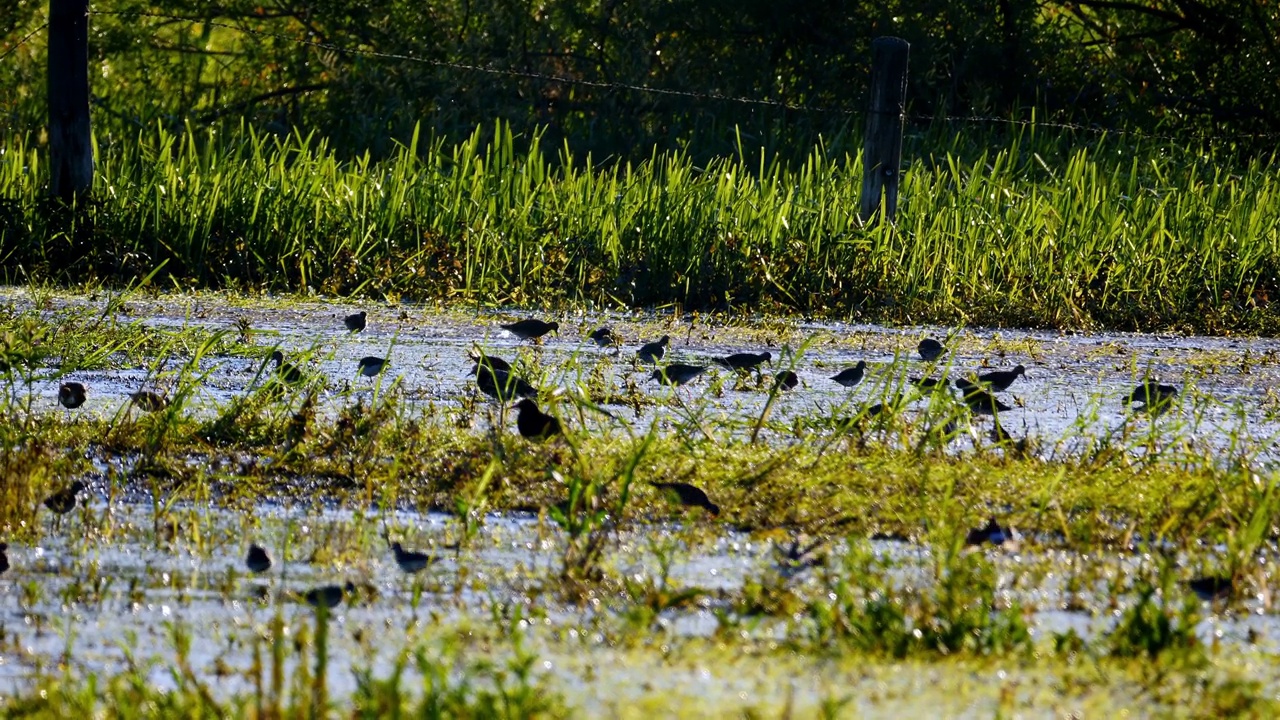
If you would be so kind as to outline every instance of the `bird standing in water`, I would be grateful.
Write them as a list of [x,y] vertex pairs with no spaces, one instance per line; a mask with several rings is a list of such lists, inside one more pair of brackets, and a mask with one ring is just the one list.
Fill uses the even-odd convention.
[[475,377],[477,386],[485,395],[503,402],[519,397],[532,399],[537,397],[537,390],[524,380],[514,375],[509,371],[487,365],[476,364],[472,369],[472,373]]
[[1016,379],[1025,375],[1025,367],[1020,364],[1010,370],[988,372],[977,376],[976,379],[958,379],[955,384],[958,389],[965,391],[977,388],[988,388],[994,391],[1002,392],[1008,389]]
[[424,553],[420,552],[405,550],[400,542],[393,542],[391,545],[396,563],[403,572],[410,574],[419,572],[426,568],[431,562],[430,556]]
[[612,348],[616,349],[621,345],[621,340],[609,327],[601,327],[593,332],[590,337],[599,347],[606,349]]
[[246,559],[246,565],[251,572],[258,573],[266,572],[271,567],[272,563],[270,557],[265,548],[256,544],[251,544]]
[[286,361],[282,352],[277,349],[272,353],[271,360],[275,365],[275,371],[278,378],[288,384],[296,384],[301,382],[304,376],[301,370],[293,364]]
[[347,330],[353,333],[357,333],[363,331],[367,325],[367,311],[360,311],[360,312],[349,315],[344,318],[344,324]]
[[831,378],[837,383],[845,387],[850,388],[857,386],[863,380],[866,367],[866,361],[859,361],[856,366],[842,370],[841,372]]
[[642,363],[655,364],[664,357],[666,349],[670,342],[670,336],[664,335],[659,340],[647,343],[641,346],[637,352],[637,360]]
[[722,357],[712,359],[713,362],[728,369],[737,370],[751,370],[756,368],[760,365],[771,361],[772,357],[768,351],[759,353],[737,353]]
[[795,372],[788,370],[783,370],[775,375],[775,383],[780,390],[789,390],[793,389],[799,385],[799,379]]
[[332,609],[342,602],[346,594],[354,593],[356,589],[354,583],[348,581],[344,586],[333,585],[327,585],[311,589],[305,592],[303,597],[306,602],[314,607]]
[[1141,403],[1138,411],[1153,411],[1158,414],[1168,408],[1173,399],[1178,395],[1178,387],[1161,383],[1154,379],[1148,378],[1133,389],[1123,400],[1127,405],[1136,402]]
[[59,515],[65,515],[75,508],[78,494],[86,488],[85,484],[80,481],[75,481],[68,487],[52,494],[43,501],[46,508]]
[[367,356],[360,359],[358,365],[358,373],[366,377],[374,377],[381,373],[389,363],[388,360],[374,356]]
[[944,353],[945,349],[942,343],[932,338],[926,338],[921,340],[917,347],[918,353],[921,359],[926,362],[932,362],[938,359]]
[[526,398],[520,401],[513,407],[519,411],[517,418],[517,429],[522,437],[533,440],[543,440],[561,433],[561,427],[557,418],[541,411],[533,400]]
[[520,339],[538,342],[545,335],[553,331],[558,333],[559,324],[555,322],[547,322],[533,318],[529,318],[508,324],[502,324],[501,327]]
[[705,509],[713,515],[719,515],[720,507],[711,501],[703,490],[691,484],[680,482],[651,482],[650,484],[654,487],[667,492],[675,496],[681,504],[692,507],[700,507]]
[[706,371],[706,366],[672,363],[663,368],[655,370],[651,373],[651,378],[668,385],[679,386],[689,382]]
[[74,409],[80,407],[86,400],[87,393],[84,385],[78,382],[70,381],[60,384],[58,398],[61,405],[68,409]]

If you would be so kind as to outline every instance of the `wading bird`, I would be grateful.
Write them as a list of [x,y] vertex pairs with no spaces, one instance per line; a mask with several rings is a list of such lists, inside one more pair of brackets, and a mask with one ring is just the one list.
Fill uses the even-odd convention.
[[754,369],[760,365],[771,361],[772,357],[770,352],[762,352],[760,353],[737,353],[722,357],[712,359],[712,362],[728,369],[737,370],[749,370]]
[[356,589],[354,583],[348,581],[344,586],[332,585],[322,586],[308,590],[303,595],[304,600],[309,604],[317,608],[321,607],[332,609],[342,602],[346,594],[354,593]]
[[686,384],[705,372],[706,366],[673,363],[663,368],[654,370],[650,377],[662,383],[675,386]]
[[609,327],[601,327],[592,333],[590,337],[600,348],[616,348],[621,344],[621,340]]
[[926,338],[921,340],[917,347],[918,353],[921,359],[927,362],[932,362],[938,359],[944,353],[945,349],[942,343],[932,338]]
[[555,322],[545,322],[534,318],[530,318],[507,324],[502,324],[501,327],[522,340],[540,341],[543,336],[551,332],[558,332],[559,324]]
[[520,401],[513,407],[519,411],[517,418],[517,428],[521,436],[527,439],[542,440],[561,433],[561,427],[557,418],[541,411],[533,400],[526,398]]
[[344,324],[348,331],[355,333],[363,331],[367,325],[367,311],[360,311],[360,312],[349,315],[344,318]]
[[856,366],[842,370],[841,372],[831,378],[835,382],[845,387],[850,388],[857,386],[863,380],[866,367],[866,361],[859,361]]
[[86,389],[84,385],[78,382],[69,381],[61,384],[59,388],[58,398],[61,405],[68,409],[74,409],[80,407],[86,400]]
[[713,515],[719,515],[720,507],[711,501],[703,490],[690,484],[681,482],[650,482],[652,486],[675,496],[681,504],[692,507],[700,507],[705,509]]
[[246,559],[246,565],[251,572],[258,573],[263,573],[270,569],[272,562],[267,550],[258,544],[251,544]]
[[403,572],[410,574],[419,572],[426,568],[431,562],[430,556],[424,553],[420,552],[405,550],[400,542],[393,542],[391,545],[396,563]]
[[381,373],[389,363],[388,360],[374,356],[367,356],[360,359],[358,363],[358,374],[371,378]]
[[789,390],[793,389],[799,385],[799,379],[795,372],[788,370],[783,370],[775,375],[775,384],[782,390]]
[[641,346],[637,352],[637,360],[642,363],[655,364],[664,357],[670,338],[668,335],[663,335],[659,340],[647,343]]
[[1018,377],[1025,376],[1025,367],[1020,364],[1010,370],[988,372],[977,376],[973,379],[958,379],[955,383],[956,387],[964,392],[972,389],[985,388],[995,391],[1006,391]]
[[477,386],[484,394],[500,401],[505,402],[518,397],[532,399],[537,398],[537,390],[524,380],[512,374],[508,370],[504,370],[485,365],[478,364],[472,367],[472,373],[475,377]]
[[68,487],[52,494],[45,498],[43,502],[48,509],[60,517],[70,512],[76,507],[78,494],[86,488],[85,484],[80,481],[75,481]]

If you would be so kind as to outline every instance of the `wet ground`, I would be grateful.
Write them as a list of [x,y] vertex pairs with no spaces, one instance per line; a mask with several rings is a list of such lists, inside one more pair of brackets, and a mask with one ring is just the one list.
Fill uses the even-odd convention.
[[[396,385],[406,398],[431,413],[476,397],[469,356],[474,348],[517,362],[518,371],[547,395],[588,392],[596,401],[611,402],[612,423],[596,413],[581,416],[604,427],[646,428],[656,416],[669,425],[689,418],[688,407],[710,406],[710,417],[729,432],[748,428],[769,401],[773,373],[793,367],[801,386],[777,394],[768,419],[800,433],[855,415],[860,408],[903,394],[907,416],[923,413],[932,400],[909,383],[912,378],[956,379],[1022,364],[1027,373],[997,397],[1012,409],[1001,414],[1001,425],[1016,438],[1032,436],[1045,458],[1077,453],[1097,438],[1135,427],[1156,427],[1163,441],[1188,440],[1200,447],[1251,453],[1261,463],[1275,462],[1275,438],[1280,437],[1280,341],[1271,339],[1064,333],[933,328],[890,329],[876,326],[753,320],[727,322],[719,316],[648,314],[551,315],[562,327],[538,345],[517,339],[498,326],[523,316],[509,312],[464,312],[407,306],[387,308],[268,300],[251,306],[231,305],[218,296],[124,301],[119,320],[175,329],[193,325],[238,334],[246,327],[252,342],[262,346],[260,358],[207,358],[199,370],[208,373],[194,396],[193,409],[223,405],[261,379],[266,355],[277,346],[307,372],[326,376],[332,400]],[[708,365],[713,358],[737,352],[770,352],[774,360],[759,373],[736,373],[713,366],[706,375],[677,390],[649,378],[653,368],[635,363],[635,348],[664,334],[672,338],[666,361]],[[106,371],[69,374],[91,388],[84,412],[107,415],[117,413],[132,391],[156,385],[148,367],[120,367]],[[1154,421],[1123,400],[1140,380],[1151,377],[1180,388],[1175,407]],[[830,380],[833,374],[862,360],[868,363],[867,379],[851,391]],[[357,362],[364,356],[390,357],[389,369],[377,381],[357,375]],[[915,347],[925,336],[943,340],[949,351],[935,363],[920,362]],[[597,347],[587,336],[600,326],[609,326],[625,340],[616,352]],[[370,313],[365,331],[348,333],[341,318],[360,309]],[[55,409],[57,380],[35,383],[33,392]],[[991,420],[979,417],[973,436],[989,433]],[[11,290],[5,299],[21,308],[27,295]],[[634,413],[624,405],[636,397],[649,404]],[[962,432],[955,449],[964,450],[974,439]],[[54,305],[87,301],[60,299]]]
[[[997,694],[970,690],[963,706],[936,694],[938,677],[879,673],[818,658],[769,653],[794,631],[784,619],[721,627],[725,593],[778,569],[773,543],[730,532],[702,542],[678,525],[637,526],[621,534],[611,569],[637,583],[660,582],[663,552],[676,556],[668,575],[669,586],[703,591],[691,607],[665,611],[652,628],[628,628],[619,619],[628,609],[624,599],[607,595],[581,606],[550,603],[542,588],[559,566],[562,545],[560,532],[532,515],[490,515],[471,544],[459,551],[445,550],[458,539],[457,522],[448,516],[407,513],[372,515],[263,506],[250,519],[228,512],[216,516],[202,546],[180,542],[157,549],[146,509],[93,501],[62,528],[69,536],[111,534],[110,543],[64,543],[55,534],[46,546],[10,549],[15,569],[0,578],[0,616],[5,634],[0,693],[20,688],[33,671],[63,663],[74,672],[122,671],[147,658],[160,659],[148,675],[159,688],[173,685],[172,664],[178,629],[193,638],[188,663],[220,693],[251,692],[252,645],[279,612],[290,637],[311,631],[316,614],[299,596],[313,586],[351,581],[357,588],[352,600],[335,610],[328,684],[335,697],[355,692],[355,667],[386,676],[407,642],[433,643],[476,626],[492,629],[508,622],[538,658],[538,670],[588,714],[626,715],[659,692],[669,706],[704,713],[742,707],[781,708],[790,699],[808,709],[838,688],[865,703],[857,714],[890,715],[943,704],[962,714],[990,714],[996,708]],[[1138,571],[1142,552],[1082,557],[1073,553],[988,546],[970,551],[987,553],[999,571],[998,602],[1022,604],[1036,639],[1072,630],[1088,638],[1107,630],[1134,598],[1113,596],[1107,583]],[[1268,598],[1254,598],[1247,613],[1216,615],[1208,602],[1197,633],[1204,642],[1260,659],[1263,671],[1280,650],[1280,627]],[[893,580],[904,586],[925,583],[935,564],[929,549],[903,542],[870,541],[871,552],[891,564]],[[698,649],[654,654],[653,645],[669,641],[673,647],[702,636],[715,647],[717,631],[750,639],[764,657],[753,661],[749,653],[731,664],[701,660]],[[407,576],[398,569],[381,536],[386,527],[411,547],[426,549],[439,558],[421,575]],[[275,565],[260,577],[244,570],[245,535],[271,549]],[[793,579],[801,593],[823,590],[816,570]],[[1097,579],[1069,593],[1063,585],[1078,571]],[[1052,680],[1010,667],[1023,685]],[[644,633],[646,652],[633,649],[628,633]],[[803,674],[778,673],[778,661],[804,669]],[[334,546],[346,548],[341,556],[318,561]],[[1259,672],[1268,682],[1280,682],[1280,673]],[[289,656],[288,673],[296,671],[298,660]]]
[[[736,707],[813,709],[836,688],[853,698],[852,715],[899,715],[947,701],[958,715],[993,715],[1009,682],[1028,694],[1057,680],[1023,668],[968,687],[962,699],[945,695],[956,679],[787,654],[704,663],[696,652],[637,652],[619,630],[624,603],[608,597],[579,606],[548,601],[541,588],[559,567],[564,538],[546,519],[524,514],[489,515],[468,547],[450,552],[461,531],[455,518],[397,510],[365,515],[310,502],[264,504],[248,512],[179,508],[179,513],[202,514],[212,533],[158,544],[145,495],[110,504],[96,494],[38,547],[10,546],[14,569],[0,577],[0,696],[23,688],[35,672],[65,665],[75,672],[115,671],[142,657],[161,659],[149,674],[156,684],[173,683],[169,663],[179,629],[192,636],[191,665],[221,693],[245,691],[253,641],[278,611],[293,635],[314,622],[314,613],[295,593],[320,584],[354,581],[358,599],[336,611],[329,684],[335,697],[355,691],[354,666],[388,672],[406,641],[435,641],[467,627],[511,621],[540,659],[537,670],[588,715],[632,715],[656,697],[692,713],[733,713]],[[908,413],[923,413],[930,402],[903,385],[909,376],[960,376],[1023,363],[1027,375],[999,396],[1013,408],[1001,416],[1009,433],[1035,437],[1043,457],[1068,455],[1118,428],[1158,426],[1163,443],[1180,437],[1202,447],[1247,451],[1261,463],[1275,462],[1273,437],[1280,431],[1280,343],[1274,340],[877,327],[649,314],[557,316],[562,329],[536,348],[496,328],[517,313],[370,306],[367,330],[349,334],[341,318],[359,307],[270,299],[243,306],[213,297],[126,300],[120,320],[176,329],[193,324],[248,336],[262,348],[260,357],[208,357],[193,412],[223,405],[259,380],[266,354],[277,346],[310,372],[327,376],[330,402],[395,386],[426,415],[476,401],[468,354],[474,347],[514,361],[549,396],[590,387],[614,417],[591,416],[601,430],[661,426],[683,432],[690,407],[708,408],[718,432],[743,434],[769,401],[767,373],[794,366],[802,385],[777,395],[769,438],[781,444],[802,433],[831,431],[815,419],[843,417],[902,389],[909,393]],[[662,552],[675,550],[669,582],[702,590],[693,606],[662,612],[651,635],[687,645],[728,631],[767,650],[790,632],[784,620],[724,624],[725,599],[750,579],[779,571],[773,542],[729,531],[653,523],[624,530],[608,563],[619,576],[656,583]],[[1133,597],[1116,597],[1102,580],[1123,580],[1147,560],[1148,547],[1107,554],[984,546],[999,572],[999,601],[1024,607],[1037,638],[1071,630],[1090,638],[1108,630]],[[1273,660],[1280,651],[1280,629],[1271,597],[1267,592],[1220,616],[1208,602],[1197,635],[1253,659],[1253,676],[1280,691]],[[636,346],[665,334],[672,336],[669,361],[700,363],[732,352],[769,350],[775,361],[763,377],[717,370],[681,389],[662,387],[632,360]],[[130,392],[156,384],[148,368],[123,366],[68,375],[91,389],[83,411],[109,417],[121,410]],[[895,582],[918,585],[934,571],[929,548],[906,542],[870,541],[874,553],[893,562]],[[1181,398],[1159,418],[1131,413],[1121,398],[1147,375],[1179,385]],[[420,576],[406,577],[395,565],[381,535],[387,528],[413,548],[433,549],[440,559]],[[269,547],[278,562],[264,577],[246,577],[242,559],[250,538]],[[367,354],[392,358],[389,372],[377,381],[356,376],[356,361]],[[916,359],[915,346],[926,335],[941,339],[952,351],[934,365]],[[868,380],[849,391],[829,377],[860,360],[869,363]],[[616,355],[585,338],[604,323],[627,339]],[[57,379],[32,384],[37,403],[56,413]],[[817,569],[792,579],[801,593],[822,591]],[[57,298],[47,311],[69,304],[105,304],[105,300]],[[7,291],[4,301],[21,307],[31,299],[23,291]],[[957,440],[956,452],[983,440],[977,431]],[[619,402],[637,395],[647,400],[638,411]],[[1075,575],[1091,578],[1087,587],[1067,587]],[[392,631],[397,643],[378,642]]]

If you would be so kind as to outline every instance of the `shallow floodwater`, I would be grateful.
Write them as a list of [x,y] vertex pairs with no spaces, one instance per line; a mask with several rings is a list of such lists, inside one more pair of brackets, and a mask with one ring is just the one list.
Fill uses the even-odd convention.
[[[510,620],[538,656],[538,671],[588,715],[622,714],[629,704],[662,692],[689,709],[813,707],[837,686],[897,700],[852,706],[855,715],[919,711],[937,678],[852,670],[838,663],[741,659],[728,665],[635,652],[618,635],[621,596],[569,605],[548,597],[565,545],[558,527],[530,514],[487,515],[477,536],[459,551],[445,549],[458,541],[461,530],[455,517],[384,509],[365,513],[313,504],[264,503],[248,511],[180,508],[174,514],[200,514],[211,531],[157,546],[149,496],[136,490],[109,505],[99,493],[37,547],[10,546],[12,570],[0,577],[0,698],[63,663],[76,673],[123,671],[133,660],[159,659],[149,673],[154,684],[171,684],[176,633],[191,637],[191,668],[218,693],[251,692],[244,674],[253,664],[253,639],[280,613],[291,636],[316,622],[296,593],[321,584],[355,582],[357,598],[335,611],[329,669],[330,692],[337,697],[357,689],[353,668],[389,672],[404,646]],[[264,357],[277,345],[310,373],[324,374],[330,411],[351,395],[387,391],[392,386],[424,413],[476,400],[467,352],[481,346],[488,353],[521,362],[522,371],[545,391],[580,392],[593,375],[622,398],[633,391],[650,400],[637,411],[625,405],[605,404],[610,414],[569,415],[605,432],[643,431],[657,419],[661,428],[685,433],[692,408],[719,421],[712,432],[744,433],[769,401],[767,374],[793,364],[801,387],[780,394],[770,411],[769,440],[785,444],[794,433],[831,432],[831,424],[800,422],[845,417],[895,391],[909,394],[906,416],[919,417],[931,403],[904,384],[912,376],[949,376],[950,379],[1021,363],[1028,369],[1009,391],[998,395],[1014,408],[1001,415],[1003,426],[1016,437],[1032,436],[1046,458],[1080,452],[1093,440],[1123,429],[1158,428],[1161,443],[1184,439],[1207,449],[1245,448],[1261,465],[1277,461],[1273,439],[1280,432],[1280,341],[1135,335],[891,328],[836,323],[725,322],[660,314],[562,316],[560,333],[538,347],[519,341],[496,327],[520,316],[512,313],[369,307],[369,327],[359,335],[345,332],[341,317],[359,308],[348,305],[267,302],[251,308],[213,297],[125,301],[121,322],[140,322],[167,330],[192,325],[238,333],[237,320],[251,329]],[[780,571],[773,541],[717,528],[633,524],[621,532],[607,560],[617,575],[642,585],[661,575],[661,554],[671,553],[671,588],[701,588],[693,606],[664,611],[649,630],[656,637],[716,639],[717,633],[734,633],[768,645],[794,630],[785,619],[725,624],[726,601],[745,581]],[[1115,597],[1100,579],[1120,580],[1151,566],[1144,549],[1088,555],[1067,551],[985,546],[967,552],[986,552],[998,569],[1000,603],[1024,608],[1039,637],[1070,630],[1094,638],[1112,626],[1132,597]],[[676,390],[647,379],[649,369],[631,361],[640,342],[671,335],[670,360],[695,363],[738,351],[771,351],[775,365],[767,371],[764,380],[720,370]],[[1228,616],[1205,604],[1205,619],[1196,630],[1206,640],[1272,658],[1280,651],[1280,626],[1270,596],[1249,599]],[[212,412],[261,380],[263,358],[208,357],[192,412]],[[106,416],[121,412],[129,393],[150,384],[149,370],[124,366],[69,375],[90,387],[90,401],[79,411]],[[918,587],[935,569],[929,548],[907,542],[869,541],[877,555],[893,561],[895,583]],[[1130,412],[1121,401],[1139,378],[1152,375],[1183,388],[1176,406],[1160,418]],[[382,535],[389,530],[410,547],[434,550],[440,558],[420,576],[407,577],[395,566]],[[267,545],[277,561],[264,577],[250,577],[242,566],[251,540]],[[925,336],[940,338],[953,350],[939,364],[920,363],[914,345]],[[866,359],[869,378],[851,392],[829,380],[838,370]],[[390,370],[377,381],[356,376],[356,361],[365,354],[391,357]],[[584,339],[606,323],[628,340],[616,356]],[[37,380],[30,388],[48,412],[65,412],[56,405],[57,380]],[[822,592],[821,570],[812,568],[789,580],[801,594]],[[981,442],[992,421],[979,419],[954,444],[955,453]],[[992,715],[998,699],[978,692],[961,714]],[[0,297],[21,308],[29,297],[14,289]],[[1096,579],[1091,586],[1067,588],[1073,573]],[[106,303],[62,297],[52,307]]]
[[[179,630],[191,638],[188,663],[218,694],[253,691],[246,677],[253,664],[253,643],[279,612],[289,637],[312,630],[316,613],[298,594],[321,584],[354,582],[357,595],[334,611],[330,635],[329,690],[337,698],[356,692],[356,669],[388,675],[407,641],[435,641],[469,627],[491,627],[507,618],[524,637],[523,646],[537,655],[541,673],[588,714],[610,713],[659,689],[689,707],[782,706],[790,696],[803,707],[822,698],[834,682],[848,682],[843,668],[823,663],[812,677],[779,676],[766,664],[728,669],[713,664],[661,663],[629,651],[616,622],[628,604],[620,597],[603,597],[583,605],[561,605],[539,590],[557,574],[564,542],[558,529],[528,514],[486,516],[478,535],[460,551],[444,549],[458,539],[459,526],[451,516],[397,512],[384,514],[261,506],[248,518],[230,511],[202,511],[209,525],[203,548],[181,541],[157,549],[148,510],[126,502],[114,507],[93,499],[41,547],[10,547],[14,569],[0,577],[0,620],[6,639],[0,667],[0,696],[20,690],[38,668],[46,672],[61,662],[77,673],[124,671],[134,662],[157,658],[149,679],[158,687],[173,686],[172,664]],[[702,598],[692,607],[665,611],[648,632],[673,641],[716,634],[719,590],[739,590],[745,580],[779,572],[774,544],[732,531],[698,539],[679,524],[635,525],[622,532],[609,561],[614,571],[638,583],[661,576],[660,552],[671,553],[670,587],[702,589]],[[1064,580],[1074,565],[1111,580],[1138,571],[1141,552],[1084,556],[1062,550],[1032,551],[987,546],[968,551],[987,553],[999,572],[998,603],[1019,603],[1036,638],[1073,630],[1087,638],[1107,630],[1133,597],[1112,597],[1102,585],[1065,592]],[[1249,601],[1249,612],[1218,617],[1207,604],[1197,633],[1206,643],[1233,646],[1266,656],[1280,652],[1280,623],[1267,603]],[[872,553],[893,563],[895,582],[916,586],[927,582],[934,564],[929,549],[903,542],[868,541]],[[381,534],[388,528],[411,547],[431,550],[439,558],[421,575],[407,576],[397,568]],[[243,568],[248,537],[269,547],[275,563],[267,573],[254,577]],[[731,629],[762,642],[786,638],[786,622]],[[815,568],[792,579],[802,593],[822,591]],[[111,542],[65,542],[62,538],[109,534]],[[342,556],[317,560],[327,547],[342,544]],[[287,673],[297,672],[297,660],[289,659]],[[907,691],[915,680],[896,679]],[[980,715],[986,700],[973,698]]]
[[[768,403],[772,372],[793,367],[802,385],[779,394],[768,413],[774,427],[791,426],[800,434],[817,431],[795,421],[810,421],[819,428],[856,415],[859,409],[902,393],[905,418],[919,418],[935,399],[916,390],[908,380],[925,376],[953,380],[1022,363],[1027,373],[997,398],[1011,407],[999,420],[1014,438],[1032,437],[1041,455],[1059,457],[1084,451],[1097,438],[1154,428],[1163,444],[1185,440],[1205,449],[1245,451],[1264,466],[1277,462],[1275,438],[1280,438],[1280,340],[1260,339],[930,328],[899,329],[838,323],[724,322],[723,318],[653,314],[555,315],[562,329],[536,346],[513,337],[498,326],[522,316],[512,312],[461,312],[409,306],[370,307],[366,331],[347,333],[341,319],[358,307],[300,303],[239,307],[214,296],[125,302],[118,320],[174,329],[193,325],[235,333],[241,321],[263,349],[261,358],[208,357],[198,368],[205,375],[190,404],[194,412],[225,404],[264,377],[265,356],[276,346],[308,372],[326,377],[330,402],[394,387],[426,413],[476,397],[469,354],[475,348],[520,363],[517,370],[545,393],[581,394],[589,385],[604,385],[620,403],[632,392],[649,402],[636,411],[623,405],[606,406],[613,418],[590,412],[579,418],[600,430],[644,430],[658,417],[661,427],[690,426],[690,406],[728,432],[746,432]],[[648,378],[653,368],[635,363],[635,348],[662,335],[672,337],[666,361],[704,364],[729,353],[770,351],[774,360],[762,373],[736,374],[712,365],[706,375],[676,390]],[[121,367],[69,375],[90,387],[90,399],[81,411],[106,415],[120,411],[132,391],[151,386],[146,367]],[[1156,377],[1181,389],[1176,406],[1156,419],[1135,410],[1122,400],[1144,377]],[[952,445],[957,452],[966,450],[990,432],[992,420],[978,416]],[[920,362],[914,347],[925,336],[944,340],[950,351],[937,363]],[[586,336],[602,325],[610,326],[627,341],[616,353],[596,347]],[[829,378],[860,360],[868,362],[867,379],[850,391]],[[356,375],[358,359],[369,355],[391,358],[389,370],[376,380]],[[56,381],[36,382],[31,391],[56,410]],[[56,305],[105,306],[105,300],[61,299]],[[26,292],[11,290],[2,297],[19,308],[27,301]],[[788,436],[776,431],[765,436],[784,443]]]

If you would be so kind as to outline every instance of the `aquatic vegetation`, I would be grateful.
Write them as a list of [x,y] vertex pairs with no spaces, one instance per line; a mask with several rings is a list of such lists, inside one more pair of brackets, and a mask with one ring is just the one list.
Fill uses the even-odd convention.
[[[1250,389],[1280,371],[1277,359],[1228,349],[1161,350],[1159,360],[1113,347],[950,333],[946,358],[924,367],[913,351],[919,335],[862,330],[845,337],[772,319],[753,324],[706,317],[684,328],[654,317],[612,317],[609,323],[627,338],[672,337],[659,364],[727,356],[726,348],[770,347],[776,367],[796,371],[805,383],[782,393],[770,374],[710,368],[689,387],[642,381],[654,367],[621,361],[590,338],[598,318],[561,319],[561,334],[538,345],[484,337],[498,319],[410,307],[370,308],[365,332],[345,329],[345,309],[307,305],[302,328],[267,320],[301,308],[297,299],[262,299],[265,310],[208,296],[107,299],[113,310],[37,291],[17,297],[0,323],[11,356],[34,358],[7,369],[0,405],[0,524],[12,566],[0,581],[13,584],[0,609],[27,619],[0,639],[27,648],[14,704],[36,715],[95,711],[114,702],[127,712],[304,713],[323,707],[468,715],[567,716],[737,708],[736,673],[773,684],[781,673],[802,673],[794,706],[815,713],[874,696],[864,683],[891,666],[908,665],[954,689],[957,676],[1000,668],[1024,678],[1071,677],[1087,662],[1106,668],[1096,708],[1128,707],[1137,698],[1165,707],[1270,709],[1271,663],[1249,663],[1253,617],[1273,623],[1277,462],[1265,396]],[[513,403],[484,395],[470,370],[477,349],[510,358],[562,432],[552,437],[522,437]],[[971,413],[953,382],[1018,362],[1025,365],[997,413],[1008,439],[993,439],[995,420]],[[1180,364],[1188,352],[1196,358],[1163,414],[1133,412],[1123,403],[1137,379]],[[48,347],[63,325],[86,346],[111,348],[91,368],[62,365]],[[50,662],[137,628],[157,629],[125,659],[88,653],[82,662]],[[708,696],[703,680],[672,693],[644,688],[641,676],[670,678],[701,662],[727,693]],[[55,520],[40,501],[78,481],[87,484],[74,508]],[[777,690],[738,701],[743,712],[776,715],[793,701]],[[377,378],[357,377],[353,360],[375,350],[396,360]],[[58,404],[58,386],[71,375],[85,383],[89,399],[77,409]],[[830,377],[855,356],[867,357],[862,381],[848,388]],[[165,395],[165,407],[144,413],[128,399],[142,385]],[[1228,577],[1230,592],[1201,601],[1194,579]],[[270,357],[281,350],[300,371],[300,382],[284,382]],[[334,607],[318,615],[306,592],[334,587]],[[994,519],[1004,542],[967,542]],[[174,324],[190,301],[213,317]],[[254,545],[270,552],[270,568],[245,564]],[[947,696],[905,692],[919,703],[948,704]],[[1200,681],[1184,685],[1174,669],[1193,669]],[[1038,424],[1066,404],[1069,420]],[[860,687],[849,697],[822,689]],[[1075,378],[1103,378],[1084,390]],[[596,686],[621,693],[602,701]]]
[[576,157],[500,125],[456,140],[414,138],[387,160],[339,159],[319,137],[256,135],[249,129],[175,135],[156,128],[99,146],[94,200],[76,209],[51,212],[44,199],[48,169],[31,140],[12,137],[0,158],[0,237],[11,282],[32,279],[119,286],[147,275],[159,286],[245,289],[548,307],[576,302],[616,308],[670,305],[701,309],[770,310],[873,321],[1218,332],[1275,331],[1280,204],[1273,158],[1237,159],[1231,147],[1189,148],[1137,137],[1099,137],[1083,145],[1068,135],[1030,126],[1007,137],[932,136],[911,145],[898,224],[864,227],[857,217],[861,159],[814,146],[802,163],[789,163],[743,143],[736,154],[697,165],[683,152],[655,153],[646,162],[602,165],[599,158]]

